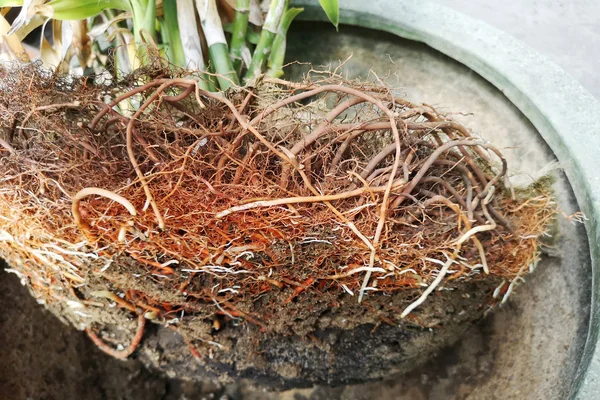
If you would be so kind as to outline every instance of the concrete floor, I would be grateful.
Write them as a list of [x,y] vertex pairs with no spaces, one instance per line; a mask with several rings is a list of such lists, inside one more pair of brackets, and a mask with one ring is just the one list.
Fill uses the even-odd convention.
[[488,0],[432,0],[435,2],[487,23],[512,35],[545,56],[574,77],[591,93],[600,100],[600,3],[596,0],[510,0],[506,1]]

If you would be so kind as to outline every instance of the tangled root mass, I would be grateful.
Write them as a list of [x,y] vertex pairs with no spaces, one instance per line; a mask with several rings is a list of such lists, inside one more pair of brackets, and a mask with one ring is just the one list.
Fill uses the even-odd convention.
[[[403,316],[411,312],[434,289],[452,281],[480,280],[492,275],[510,282],[537,258],[538,240],[554,212],[552,200],[540,189],[512,190],[507,186],[507,164],[498,148],[471,135],[463,125],[427,106],[418,106],[395,96],[385,87],[321,76],[298,83],[266,79],[252,88],[220,94],[200,91],[194,79],[159,73],[134,76],[113,84],[93,84],[91,80],[46,76],[33,66],[16,74],[4,70],[0,93],[0,177],[0,228],[2,256],[14,264],[38,297],[49,304],[71,300],[91,303],[123,293],[119,305],[146,313],[148,318],[171,319],[182,310],[209,318],[216,313],[232,320],[243,317],[268,327],[261,315],[252,315],[249,304],[266,293],[276,293],[283,302],[297,301],[297,297],[339,293],[365,298],[418,288]],[[105,290],[86,291],[89,282]],[[73,316],[80,324],[89,325],[90,321]]]

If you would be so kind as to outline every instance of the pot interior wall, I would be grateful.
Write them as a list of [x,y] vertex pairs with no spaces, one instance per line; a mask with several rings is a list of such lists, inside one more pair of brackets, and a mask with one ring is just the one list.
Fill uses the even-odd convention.
[[[136,360],[121,362],[110,359],[99,351],[80,333],[64,326],[38,306],[18,284],[18,280],[6,274],[0,274],[0,305],[2,309],[0,337],[0,398],[78,398],[84,400],[107,398],[152,399],[200,398],[212,394],[213,398],[226,394],[231,398],[248,399],[361,399],[365,398],[398,399],[566,398],[570,391],[587,332],[590,294],[590,258],[583,225],[574,225],[561,217],[559,236],[553,249],[546,252],[535,270],[516,291],[505,305],[470,331],[458,344],[439,355],[436,359],[409,375],[383,382],[336,388],[321,387],[277,394],[258,393],[240,382],[222,389],[208,382],[185,383],[146,369]],[[554,188],[562,211],[568,215],[578,210],[569,185],[551,152],[528,121],[500,92],[472,71],[423,45],[378,32],[343,26],[338,33],[328,24],[298,23],[291,28],[288,46],[288,60],[311,60],[314,69],[334,68],[346,60],[338,72],[354,78],[382,79],[415,102],[426,102],[441,111],[463,113],[454,116],[485,139],[492,141],[503,151],[509,162],[514,183],[523,185],[551,171],[557,178]],[[308,64],[292,64],[288,70],[288,77],[297,77],[309,70]]]

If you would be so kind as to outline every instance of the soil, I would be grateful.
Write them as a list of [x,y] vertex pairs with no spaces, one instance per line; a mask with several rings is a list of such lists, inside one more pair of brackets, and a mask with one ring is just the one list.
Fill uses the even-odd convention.
[[336,386],[385,378],[391,375],[407,372],[424,363],[439,350],[454,343],[488,308],[487,301],[500,279],[493,279],[455,286],[430,298],[420,311],[415,313],[413,322],[397,321],[386,315],[395,308],[400,313],[406,301],[406,293],[393,296],[377,296],[359,306],[352,298],[338,299],[339,306],[333,307],[322,301],[313,300],[308,296],[299,299],[296,307],[281,307],[272,316],[300,325],[312,323],[312,330],[304,336],[260,332],[260,328],[249,324],[225,327],[215,338],[216,342],[229,343],[233,351],[220,351],[215,348],[192,364],[185,361],[189,359],[189,348],[169,330],[161,327],[145,339],[141,357],[145,363],[163,370],[172,376],[190,379],[206,376],[215,380],[230,381],[232,377],[246,378],[259,387],[282,389],[308,387],[315,383]]
[[[321,386],[278,393],[269,393],[254,387],[244,380],[225,385],[207,380],[188,381],[173,377],[172,373],[177,367],[171,364],[166,373],[146,366],[149,356],[144,350],[128,361],[116,360],[101,352],[84,334],[63,323],[34,300],[14,275],[1,272],[0,277],[0,303],[5,311],[0,316],[0,360],[0,399],[13,400],[38,399],[42,400],[67,399],[95,400],[106,399],[136,400],[147,399],[173,400],[196,399],[249,400],[309,400],[341,399],[350,400],[378,398],[395,399],[402,393],[402,399],[440,399],[461,391],[467,393],[490,373],[495,359],[489,353],[487,336],[491,333],[493,317],[469,327],[462,341],[452,347],[443,349],[436,358],[399,379],[395,377],[385,380],[359,385],[331,387]],[[154,329],[144,342],[181,347],[181,337],[166,329]],[[189,352],[180,358],[180,369],[189,371],[193,358]],[[2,263],[0,269],[6,268]]]
[[[247,306],[255,314],[269,317],[268,330],[263,329],[265,325],[249,320],[236,322],[225,318],[218,319],[219,329],[214,329],[215,319],[195,315],[175,332],[172,327],[164,324],[146,324],[143,342],[138,352],[143,363],[180,379],[199,380],[228,383],[237,378],[247,379],[257,386],[272,390],[309,387],[316,383],[335,386],[365,382],[408,372],[421,365],[442,348],[451,345],[490,309],[491,294],[502,281],[500,277],[490,277],[485,280],[466,282],[458,280],[447,283],[406,319],[398,319],[399,313],[420,294],[419,290],[400,291],[392,295],[371,295],[359,305],[353,296],[325,293],[320,296],[302,293],[289,303],[289,291],[267,294]],[[135,334],[136,322],[131,313],[118,307],[100,308],[88,307],[85,312],[95,321],[93,328],[111,347],[126,346]],[[129,282],[112,276],[110,281],[121,282],[121,290],[139,290],[142,281],[130,276]],[[83,295],[106,288],[104,283],[88,280],[89,284],[79,289]],[[60,319],[69,318],[71,311],[64,309],[60,303],[54,303],[50,308]],[[210,341],[197,340],[205,334],[210,334]],[[197,362],[190,362],[190,355],[195,355]],[[181,313],[180,319],[188,317]]]

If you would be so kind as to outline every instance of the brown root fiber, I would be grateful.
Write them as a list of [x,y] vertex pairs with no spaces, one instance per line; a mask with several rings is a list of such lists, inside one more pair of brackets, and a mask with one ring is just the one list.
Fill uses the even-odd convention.
[[[297,383],[299,379],[335,383],[354,378],[309,367],[270,367],[256,373],[260,351],[269,341],[274,349],[293,336],[305,338],[325,329],[356,329],[384,325],[429,328],[473,321],[494,303],[491,292],[502,293],[536,261],[540,237],[555,213],[554,203],[541,186],[518,191],[507,187],[507,163],[497,148],[474,137],[462,125],[428,106],[418,106],[392,95],[388,88],[330,77],[297,83],[266,79],[255,87],[221,94],[202,91],[192,78],[174,77],[172,71],[153,71],[110,84],[46,75],[33,66],[18,73],[0,70],[0,160],[0,252],[29,285],[35,296],[81,329],[130,316],[135,314],[176,327],[197,354],[198,345],[221,364],[212,370],[221,374],[274,375]],[[468,304],[478,310],[463,320],[442,308],[444,296],[460,297],[477,286],[482,293]],[[241,353],[254,372],[242,372],[242,356],[228,354],[245,341],[248,349]],[[331,309],[345,308],[356,317],[335,323]],[[406,356],[391,358],[388,368],[417,356]],[[384,372],[366,371],[358,380],[382,376]]]

